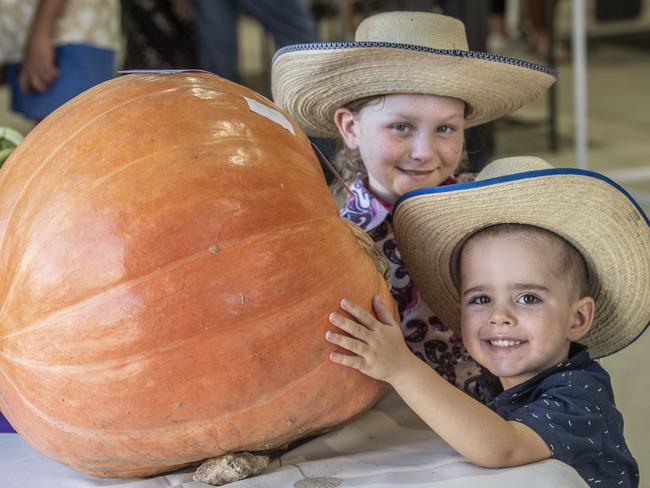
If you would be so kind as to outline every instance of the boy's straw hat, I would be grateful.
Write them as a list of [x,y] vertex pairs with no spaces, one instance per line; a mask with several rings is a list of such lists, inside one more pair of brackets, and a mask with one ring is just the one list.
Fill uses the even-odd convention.
[[581,169],[554,168],[540,158],[516,157],[498,160],[488,165],[473,182],[416,190],[404,194],[395,204],[394,228],[401,255],[423,298],[445,324],[458,333],[460,328],[458,308],[459,294],[453,282],[452,269],[458,258],[459,249],[469,236],[482,228],[501,223],[529,224],[549,230],[564,238],[582,253],[587,264],[596,307],[594,321],[590,332],[579,341],[589,347],[592,356],[596,358],[612,354],[634,341],[647,328],[650,318],[650,229],[647,216],[629,194],[616,183],[601,174]]
[[477,125],[510,113],[541,95],[557,78],[557,73],[549,68],[518,59],[468,50],[467,40],[463,23],[451,17],[423,12],[388,12],[366,18],[357,28],[354,42],[320,43],[290,45],[281,49],[274,55],[272,67],[272,90],[274,101],[291,115],[309,136],[333,137],[339,135],[334,122],[334,111],[352,101],[369,96],[400,93],[430,94],[457,98],[467,102],[467,126]]

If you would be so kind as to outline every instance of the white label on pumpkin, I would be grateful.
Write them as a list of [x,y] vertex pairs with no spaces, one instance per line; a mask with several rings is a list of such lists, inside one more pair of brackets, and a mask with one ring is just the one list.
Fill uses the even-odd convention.
[[244,96],[243,98],[245,99],[251,111],[259,114],[278,124],[288,130],[293,135],[295,135],[295,131],[290,121],[280,112],[270,107],[250,98]]

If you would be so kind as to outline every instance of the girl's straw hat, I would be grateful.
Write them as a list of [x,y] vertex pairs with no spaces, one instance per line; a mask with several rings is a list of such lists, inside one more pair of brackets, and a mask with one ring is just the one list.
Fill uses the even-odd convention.
[[469,236],[481,229],[495,224],[514,223],[534,225],[554,232],[568,241],[583,254],[588,267],[592,294],[596,302],[594,322],[589,333],[580,341],[589,347],[592,356],[596,358],[612,354],[634,341],[648,326],[650,318],[650,223],[644,212],[627,192],[615,182],[598,173],[577,169],[554,168],[541,159],[530,157],[518,157],[498,160],[488,165],[473,182],[417,190],[406,193],[395,203],[394,228],[401,255],[423,298],[443,322],[459,333],[458,293],[452,276],[460,249]]
[[486,53],[469,51],[463,23],[451,17],[423,12],[388,12],[366,18],[356,30],[354,42],[321,43],[290,45],[281,49],[274,55],[272,67],[272,90],[274,101],[291,115],[309,136],[333,137],[339,135],[334,122],[334,111],[352,101],[369,96],[399,93],[429,94],[459,98],[467,103],[467,126],[477,125],[510,113],[541,95],[558,78],[555,71],[527,61]]

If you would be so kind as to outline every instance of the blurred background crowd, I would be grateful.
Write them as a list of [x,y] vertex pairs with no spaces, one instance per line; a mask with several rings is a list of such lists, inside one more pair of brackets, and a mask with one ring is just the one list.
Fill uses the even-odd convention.
[[[536,120],[513,118],[519,127],[526,125],[545,141],[548,149],[556,152],[565,141],[561,140],[557,90],[562,90],[566,77],[565,68],[571,65],[571,1],[556,0],[285,0],[281,2],[269,0],[0,0],[0,62],[3,66],[0,84],[7,93],[0,101],[14,118],[0,117],[0,123],[24,132],[58,106],[82,91],[115,75],[116,70],[202,68],[244,85],[270,97],[270,67],[273,51],[287,44],[352,40],[356,26],[364,17],[381,11],[400,10],[437,11],[457,18],[465,22],[470,49],[520,57],[562,70],[561,81],[550,92]],[[642,51],[647,48],[650,19],[644,0],[587,0],[584,9],[592,51],[605,44],[633,47]],[[494,124],[487,124],[467,132],[467,148],[471,169],[479,170],[489,159],[504,154],[496,149],[498,138]],[[512,117],[501,124],[514,123]]]

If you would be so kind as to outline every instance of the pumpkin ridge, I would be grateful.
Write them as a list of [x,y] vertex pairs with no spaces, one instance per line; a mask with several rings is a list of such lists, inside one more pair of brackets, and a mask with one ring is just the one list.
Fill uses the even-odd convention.
[[[15,210],[19,202],[27,192],[28,188],[42,170],[59,150],[70,140],[103,116],[117,109],[143,98],[160,94],[169,91],[177,91],[181,89],[177,88],[170,88],[160,92],[148,93],[131,99],[104,112],[103,112],[87,122],[65,140],[60,143],[57,147],[53,149],[47,157],[30,176],[25,183],[19,193],[15,198],[11,207],[8,211],[5,228],[9,228],[13,218]],[[8,291],[0,308],[0,317],[4,317],[9,298],[13,295],[13,285]],[[5,241],[6,231],[0,237],[0,250],[3,246]],[[2,180],[0,180],[0,191],[2,184]]]
[[[57,214],[56,218],[51,220],[45,228],[38,234],[30,236],[38,243],[46,243],[51,231],[56,229],[59,223],[64,220],[69,211],[75,208],[77,203],[87,195],[100,188],[113,177],[130,168],[136,165],[159,156],[159,155],[190,147],[205,147],[217,143],[223,143],[225,140],[216,140],[209,143],[204,143],[199,145],[191,144],[179,146],[171,145],[157,152],[127,162],[95,180],[92,185],[85,187],[73,197],[69,199],[68,204]],[[28,253],[23,253],[19,268],[14,271],[14,279],[7,293],[7,298],[11,298],[15,283],[20,281],[21,275],[28,267],[34,256],[38,255],[41,248],[38,245],[30,247]],[[5,317],[3,308],[0,312],[0,320]]]
[[[63,372],[73,372],[77,369],[87,372],[93,372],[133,363],[141,362],[147,359],[149,355],[176,350],[190,345],[194,341],[198,340],[195,336],[167,343],[165,347],[160,347],[136,354],[116,358],[111,361],[103,360],[100,367],[93,367],[98,363],[92,362],[69,364],[55,364],[51,362],[40,361],[26,357],[19,357],[0,350],[0,355],[12,362],[31,369],[59,369]],[[296,296],[294,302],[276,308],[269,312],[250,316],[236,324],[238,328],[245,328],[248,324],[265,319],[300,306],[301,296]],[[301,288],[307,297],[312,296],[314,289],[323,289],[321,284],[314,282],[311,286]],[[28,333],[39,329],[31,328],[21,330],[13,334],[3,335],[0,339],[10,338]],[[380,288],[378,280],[376,289]],[[214,259],[213,255],[207,258]]]
[[[229,411],[221,415],[200,419],[178,421],[171,425],[165,425],[160,427],[112,429],[102,432],[106,437],[117,436],[123,433],[144,433],[167,432],[179,429],[184,429],[190,426],[200,426],[205,428],[216,422],[221,422],[237,415],[259,408],[285,396],[285,391],[279,390],[275,394],[262,396],[258,401],[236,411]],[[76,426],[51,417],[38,408],[22,393],[1,368],[0,370],[22,402],[36,416],[41,420],[57,426],[66,433],[90,433],[101,430],[98,426],[86,427]],[[316,374],[323,368],[331,368],[332,366],[324,362],[319,364],[301,376],[285,384],[287,389],[298,387],[312,376]],[[335,423],[322,428],[327,429],[339,424]],[[212,428],[211,436],[219,437]],[[8,410],[4,412],[10,415]],[[147,453],[137,453],[142,455]]]
[[[127,280],[108,284],[101,291],[61,309],[50,315],[43,317],[26,327],[7,334],[1,335],[0,339],[12,338],[47,327],[47,322],[56,321],[61,317],[84,306],[89,302],[98,301],[114,294],[118,295],[122,290],[154,278],[169,271],[181,267],[198,259],[214,259],[214,255],[210,254],[205,247],[181,259],[177,259],[164,266],[158,267],[150,272]],[[230,247],[224,248],[222,243],[218,252],[222,255],[229,250],[234,250],[251,242],[272,234],[276,234],[279,229],[290,229],[294,227],[304,227],[308,224],[331,220],[339,221],[341,219],[337,215],[305,220],[289,224],[283,222],[274,227],[248,237],[244,239],[238,239],[236,244]]]
[[[40,233],[30,236],[39,245],[31,246],[28,252],[23,254],[18,269],[14,270],[13,279],[8,289],[3,306],[0,310],[0,321],[6,317],[7,309],[6,304],[11,302],[16,287],[27,270],[34,257],[38,255],[39,251],[48,241],[49,234],[58,227],[59,223],[63,221],[68,212],[76,207],[76,203],[92,192],[100,188],[114,177],[124,171],[134,166],[155,158],[162,154],[185,150],[190,147],[207,147],[235,140],[246,140],[246,137],[230,137],[226,139],[214,140],[207,143],[198,144],[172,145],[155,153],[127,162],[95,180],[93,184],[85,187],[72,198],[64,208],[48,224]],[[303,165],[296,168],[307,174],[312,171],[311,167]]]
[[[158,92],[149,92],[129,99],[120,104],[113,107],[93,117],[81,126],[66,139],[60,142],[49,154],[39,166],[26,181],[23,189],[27,187],[37,175],[41,169],[64,145],[84,130],[91,126],[95,122],[107,114],[142,99],[158,95],[162,93],[183,91],[183,88],[167,88]],[[0,189],[9,172],[15,165],[4,165],[0,174]],[[17,201],[25,190],[23,190],[17,198]],[[30,134],[28,134],[25,139],[30,138]],[[15,206],[15,204],[10,212],[11,214]],[[4,168],[9,168],[6,172]]]
[[[85,196],[99,189],[111,179],[121,172],[162,154],[169,154],[177,151],[180,152],[189,148],[199,148],[240,140],[247,141],[246,137],[231,137],[227,138],[214,140],[207,143],[196,144],[176,145],[170,144],[170,146],[159,151],[125,163],[99,178],[95,179],[92,185],[85,187],[78,193],[74,197],[69,199],[69,204],[58,213],[56,218],[51,220],[45,228],[40,234],[31,237],[36,238],[37,242],[46,242],[52,229],[55,229],[71,209],[75,208],[75,204]],[[30,254],[23,254],[23,258],[21,261],[21,269],[16,270],[15,274],[20,274],[24,267],[30,264],[32,256],[38,254],[39,247],[30,248]],[[305,165],[300,165],[295,170],[306,173],[312,169]]]
[[[39,414],[39,418],[44,418],[49,419],[51,418],[40,411],[42,410],[39,409],[30,401],[28,399],[8,376],[5,372],[3,368],[0,368],[0,372],[7,381],[10,386],[11,386],[22,402],[25,405],[33,412],[37,412]],[[63,426],[64,424],[58,421],[52,419],[48,420],[51,424]],[[2,409],[5,414],[9,415],[8,410]],[[5,354],[0,351],[0,355],[5,356]],[[0,407],[2,404],[0,401]]]

